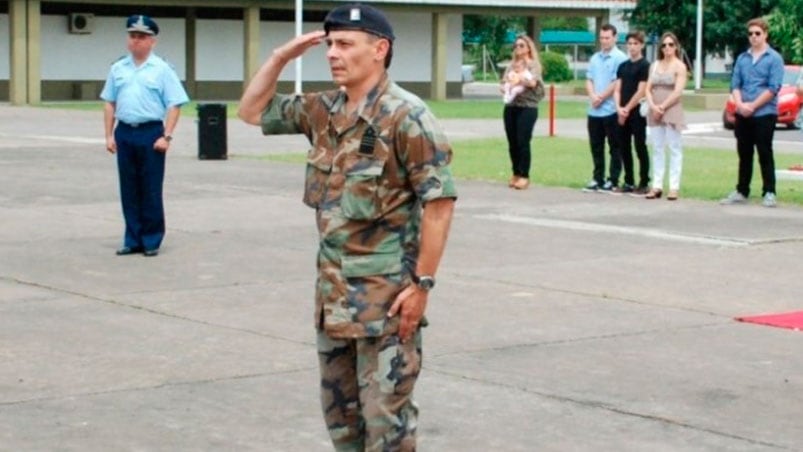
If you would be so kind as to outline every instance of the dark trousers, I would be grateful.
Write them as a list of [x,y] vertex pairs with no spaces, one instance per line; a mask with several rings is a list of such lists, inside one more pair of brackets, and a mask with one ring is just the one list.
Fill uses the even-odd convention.
[[635,151],[639,164],[639,187],[647,187],[649,182],[649,168],[650,170],[649,157],[646,142],[646,118],[642,117],[637,111],[633,111],[628,117],[624,124],[619,126],[619,142],[621,146],[621,154],[624,173],[624,183],[631,186],[635,184],[633,155],[631,145],[635,145]]
[[610,157],[610,175],[609,179],[613,185],[617,185],[622,166],[622,161],[618,136],[617,113],[609,116],[600,117],[588,116],[587,125],[593,164],[593,178],[599,185],[603,185],[604,181],[605,167],[605,139],[607,138],[609,147]]
[[521,107],[506,105],[503,113],[504,123],[513,175],[525,178],[529,178],[529,172],[531,164],[531,142],[533,130],[538,116],[538,109],[529,107]]
[[155,150],[153,146],[156,140],[164,134],[162,122],[153,122],[134,127],[119,122],[114,132],[117,146],[117,159],[121,201],[125,224],[124,246],[149,250],[159,248],[165,233],[165,222],[162,195],[165,166],[165,153]]
[[757,152],[763,181],[762,196],[767,193],[775,193],[775,170],[772,144],[778,115],[767,115],[756,117],[743,117],[737,113],[734,132],[737,142],[737,150],[739,158],[739,170],[736,190],[746,197],[749,196],[753,169],[753,163],[754,147]]

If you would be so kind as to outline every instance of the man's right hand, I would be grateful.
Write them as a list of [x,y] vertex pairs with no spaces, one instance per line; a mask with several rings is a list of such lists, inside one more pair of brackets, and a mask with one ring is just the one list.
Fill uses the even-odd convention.
[[113,154],[115,153],[117,148],[116,143],[114,137],[110,137],[106,139],[106,149],[109,153]]
[[298,36],[273,51],[273,56],[278,58],[284,62],[288,62],[304,54],[308,49],[321,43],[326,36],[326,32],[322,30],[317,30],[312,32],[306,33]]
[[268,59],[251,79],[241,98],[238,110],[238,115],[244,122],[254,125],[260,125],[262,112],[276,93],[276,87],[279,76],[283,68],[289,61],[302,55],[310,47],[320,44],[326,35],[325,31],[317,30],[294,38],[274,50],[272,56]]

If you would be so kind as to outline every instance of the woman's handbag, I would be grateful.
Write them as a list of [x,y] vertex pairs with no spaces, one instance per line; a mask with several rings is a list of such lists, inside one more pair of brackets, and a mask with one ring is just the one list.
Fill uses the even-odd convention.
[[649,105],[645,97],[640,100],[639,110],[639,114],[643,117],[647,117],[649,112]]

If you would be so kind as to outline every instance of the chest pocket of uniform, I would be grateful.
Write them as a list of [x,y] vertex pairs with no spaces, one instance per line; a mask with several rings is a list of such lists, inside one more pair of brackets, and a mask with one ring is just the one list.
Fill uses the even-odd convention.
[[355,220],[370,220],[378,218],[381,213],[381,200],[380,196],[381,180],[385,164],[385,158],[373,157],[361,157],[345,171],[345,182],[341,202],[342,213],[347,218]]
[[118,89],[126,85],[129,81],[130,77],[125,75],[115,75],[113,80],[113,84],[116,89]]
[[303,200],[305,204],[313,208],[319,208],[323,202],[327,184],[332,168],[332,163],[333,159],[332,154],[323,148],[313,148],[308,152],[305,179],[305,186]]
[[146,78],[142,81],[142,85],[149,91],[158,94],[162,93],[161,92],[161,86],[157,80],[150,78]]

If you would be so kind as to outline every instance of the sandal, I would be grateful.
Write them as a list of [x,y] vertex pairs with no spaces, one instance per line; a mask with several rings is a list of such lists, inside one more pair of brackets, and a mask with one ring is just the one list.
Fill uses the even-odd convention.
[[678,199],[678,190],[670,190],[668,194],[666,199],[670,201],[674,201]]
[[662,194],[662,190],[654,188],[649,191],[645,197],[647,199],[656,199],[661,198]]

